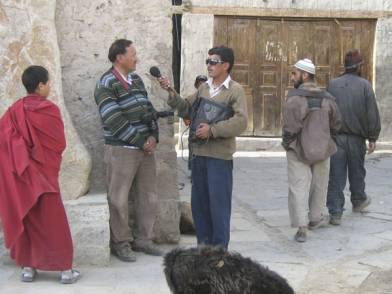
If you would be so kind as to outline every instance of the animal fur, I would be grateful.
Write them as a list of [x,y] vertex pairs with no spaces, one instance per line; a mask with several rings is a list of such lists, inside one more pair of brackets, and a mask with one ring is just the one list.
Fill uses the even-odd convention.
[[294,294],[293,290],[284,278],[265,267],[253,261],[249,258],[245,258],[238,253],[230,252],[218,247],[210,247],[206,247],[185,249],[175,249],[165,255],[164,262],[164,270],[167,282],[173,294]]

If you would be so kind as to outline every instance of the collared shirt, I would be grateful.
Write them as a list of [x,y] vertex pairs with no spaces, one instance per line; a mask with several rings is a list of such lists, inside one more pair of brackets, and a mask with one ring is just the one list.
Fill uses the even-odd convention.
[[219,94],[224,87],[227,89],[229,89],[229,84],[231,80],[231,76],[229,75],[228,75],[224,82],[219,86],[217,87],[213,87],[213,82],[212,78],[209,78],[207,81],[207,85],[208,83],[209,89],[210,97],[213,97]]
[[121,76],[124,80],[125,81],[130,85],[132,85],[132,77],[131,73],[128,73],[127,77],[126,77],[119,71],[118,71]]
[[130,85],[132,85],[133,80],[132,79],[132,74],[130,73],[128,73],[127,77],[123,75],[121,71],[118,68],[114,67],[114,68],[122,78],[125,81]]

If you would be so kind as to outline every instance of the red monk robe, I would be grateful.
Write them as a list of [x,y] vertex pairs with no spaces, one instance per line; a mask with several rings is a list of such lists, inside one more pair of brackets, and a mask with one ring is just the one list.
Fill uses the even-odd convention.
[[10,249],[11,257],[15,260],[17,265],[44,270],[59,271],[67,270],[72,268],[73,246],[69,226],[61,198],[58,180],[62,153],[66,146],[65,142],[64,127],[58,107],[48,100],[36,94],[30,94],[12,105],[0,120],[0,217],[2,221],[6,247]]

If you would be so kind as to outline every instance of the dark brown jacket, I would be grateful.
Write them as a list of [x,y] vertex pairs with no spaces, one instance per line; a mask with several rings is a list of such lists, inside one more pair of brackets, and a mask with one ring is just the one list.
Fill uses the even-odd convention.
[[[294,150],[299,160],[307,164],[312,164],[316,162],[324,160],[331,156],[336,150],[336,145],[333,139],[334,134],[336,134],[340,128],[341,124],[341,118],[334,97],[325,91],[322,99],[315,99],[311,96],[308,97],[300,95],[290,96],[289,94],[283,107],[283,140],[282,145],[287,150],[291,149]],[[318,94],[322,93],[322,90],[317,87],[315,83],[308,83],[301,84],[299,89]],[[313,99],[316,103],[313,107]]]

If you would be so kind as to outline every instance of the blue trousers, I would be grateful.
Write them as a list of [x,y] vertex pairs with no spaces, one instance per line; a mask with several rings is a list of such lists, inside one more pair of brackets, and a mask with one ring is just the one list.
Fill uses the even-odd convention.
[[230,238],[230,224],[232,196],[233,178],[233,161],[201,156],[194,156],[192,162],[192,185],[191,202],[193,218],[195,226],[197,239],[198,244],[221,246],[227,249]]
[[338,151],[330,157],[330,173],[327,197],[327,205],[330,215],[342,216],[344,208],[345,200],[343,191],[345,187],[348,175],[350,187],[352,205],[355,206],[359,205],[366,200],[367,196],[365,192],[365,181],[366,171],[364,166],[366,150],[366,140],[358,136],[350,135],[338,135],[336,139]]

